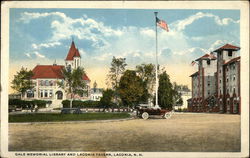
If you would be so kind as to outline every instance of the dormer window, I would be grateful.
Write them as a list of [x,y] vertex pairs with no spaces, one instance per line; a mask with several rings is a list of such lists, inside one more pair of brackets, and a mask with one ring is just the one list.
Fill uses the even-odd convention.
[[232,57],[232,50],[228,50],[228,56],[231,57]]
[[210,60],[207,60],[207,65],[210,65]]

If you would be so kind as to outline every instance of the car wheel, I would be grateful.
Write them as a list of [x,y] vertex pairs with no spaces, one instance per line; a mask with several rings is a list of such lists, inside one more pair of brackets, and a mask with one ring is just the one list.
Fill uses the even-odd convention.
[[142,117],[144,120],[148,119],[149,118],[149,114],[147,112],[143,112]]
[[171,117],[171,113],[167,112],[166,112],[163,117],[166,119],[172,118]]

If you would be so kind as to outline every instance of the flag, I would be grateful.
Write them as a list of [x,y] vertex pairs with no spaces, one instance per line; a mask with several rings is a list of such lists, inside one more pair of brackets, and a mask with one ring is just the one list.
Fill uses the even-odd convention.
[[194,66],[196,62],[194,61],[192,61],[191,66]]
[[169,31],[167,23],[165,21],[161,20],[160,19],[156,17],[156,21],[157,25],[168,32]]

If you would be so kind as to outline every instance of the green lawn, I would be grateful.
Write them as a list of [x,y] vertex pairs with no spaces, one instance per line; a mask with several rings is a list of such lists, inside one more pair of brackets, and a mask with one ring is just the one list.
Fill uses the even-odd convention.
[[74,114],[62,114],[40,113],[35,113],[31,114],[23,114],[13,115],[9,115],[9,122],[52,122],[57,121],[55,122],[64,121],[77,121],[96,120],[102,120],[117,119],[128,118],[131,116],[127,113],[92,113]]

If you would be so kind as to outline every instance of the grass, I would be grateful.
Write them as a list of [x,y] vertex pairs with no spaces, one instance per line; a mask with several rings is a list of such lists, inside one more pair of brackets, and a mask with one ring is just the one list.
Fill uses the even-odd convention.
[[35,113],[33,114],[23,114],[13,115],[9,115],[9,122],[51,122],[70,121],[78,121],[97,120],[103,120],[118,119],[127,118],[131,116],[127,113],[92,113],[74,114],[53,114],[39,113]]

